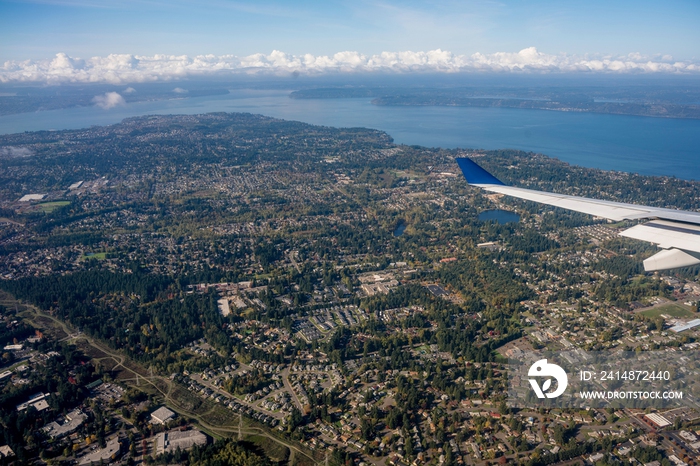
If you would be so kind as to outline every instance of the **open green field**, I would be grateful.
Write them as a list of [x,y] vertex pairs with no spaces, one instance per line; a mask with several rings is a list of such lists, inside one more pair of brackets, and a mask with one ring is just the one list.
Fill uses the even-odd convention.
[[248,435],[244,439],[254,445],[259,449],[274,462],[279,463],[285,462],[289,457],[290,452],[288,448],[273,440],[268,437],[260,435]]
[[657,307],[646,311],[642,311],[640,314],[646,317],[653,318],[657,317],[663,314],[673,317],[680,318],[687,318],[694,317],[697,315],[685,307],[680,305],[674,304],[668,304],[663,306]]
[[55,201],[51,202],[47,202],[38,204],[39,209],[44,212],[46,213],[50,213],[57,209],[57,208],[66,206],[70,204],[70,201]]
[[102,260],[106,259],[106,252],[100,252],[98,253],[89,253],[82,256],[81,259],[84,260],[91,259]]

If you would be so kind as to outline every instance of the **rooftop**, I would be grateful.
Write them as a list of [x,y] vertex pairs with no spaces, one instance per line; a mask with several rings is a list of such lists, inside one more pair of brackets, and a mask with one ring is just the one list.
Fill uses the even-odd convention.
[[152,421],[162,424],[164,424],[175,416],[175,413],[164,406],[159,408],[151,414]]

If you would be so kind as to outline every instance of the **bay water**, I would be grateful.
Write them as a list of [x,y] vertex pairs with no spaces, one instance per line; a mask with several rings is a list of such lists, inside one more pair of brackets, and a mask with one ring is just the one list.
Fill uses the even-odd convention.
[[518,149],[541,153],[576,165],[651,175],[667,175],[685,179],[700,180],[700,120],[656,118],[572,112],[500,108],[442,107],[385,107],[372,105],[369,98],[306,100],[289,98],[289,91],[234,90],[227,95],[132,103],[108,109],[93,106],[0,116],[0,135],[28,131],[73,129],[117,123],[128,117],[153,114],[195,114],[213,112],[246,112],[334,127],[366,127],[386,131],[398,143],[431,147],[483,149]]

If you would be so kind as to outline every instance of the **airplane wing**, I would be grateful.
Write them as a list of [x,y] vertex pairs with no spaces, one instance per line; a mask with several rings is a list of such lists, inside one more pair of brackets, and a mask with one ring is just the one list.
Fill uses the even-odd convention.
[[456,158],[458,163],[468,183],[490,192],[498,193],[605,218],[615,221],[628,220],[650,220],[645,223],[641,223],[621,232],[620,235],[657,244],[663,250],[643,262],[646,271],[664,270],[700,264],[700,212],[683,211],[594,199],[507,186],[474,162],[467,158]]

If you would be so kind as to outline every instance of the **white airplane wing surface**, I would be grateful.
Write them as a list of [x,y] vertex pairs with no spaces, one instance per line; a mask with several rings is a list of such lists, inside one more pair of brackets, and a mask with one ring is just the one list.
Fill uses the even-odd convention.
[[616,221],[627,220],[651,220],[645,223],[641,223],[621,232],[620,235],[657,244],[663,250],[643,262],[646,271],[664,270],[700,264],[700,212],[683,211],[587,198],[513,187],[506,185],[468,158],[456,158],[458,163],[468,183],[488,191],[584,213]]

